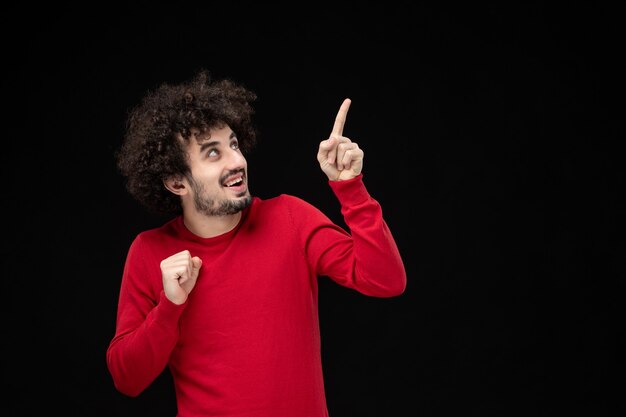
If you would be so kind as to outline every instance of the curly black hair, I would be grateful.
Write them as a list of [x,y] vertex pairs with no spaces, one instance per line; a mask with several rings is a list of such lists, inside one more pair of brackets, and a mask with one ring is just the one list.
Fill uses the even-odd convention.
[[200,69],[190,80],[174,85],[163,83],[156,90],[148,92],[140,103],[129,112],[124,140],[116,155],[118,168],[126,180],[126,188],[133,197],[150,210],[159,214],[180,214],[182,210],[180,198],[164,187],[163,180],[175,176],[186,176],[191,173],[185,148],[177,137],[179,134],[187,144],[192,136],[192,128],[204,132],[212,128],[227,124],[237,136],[240,148],[244,153],[250,151],[255,144],[257,131],[251,119],[254,112],[251,103],[257,99],[256,94],[243,86],[228,79],[213,80],[208,70]]

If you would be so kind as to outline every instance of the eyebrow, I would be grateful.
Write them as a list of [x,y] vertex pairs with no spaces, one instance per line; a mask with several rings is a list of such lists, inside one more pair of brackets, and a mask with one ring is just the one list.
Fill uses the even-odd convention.
[[[215,141],[211,141],[203,143],[200,146],[200,152],[201,152],[210,147],[215,146],[221,144],[219,143],[221,142],[213,140]],[[229,140],[236,138],[236,134],[233,132],[232,131],[229,137]]]

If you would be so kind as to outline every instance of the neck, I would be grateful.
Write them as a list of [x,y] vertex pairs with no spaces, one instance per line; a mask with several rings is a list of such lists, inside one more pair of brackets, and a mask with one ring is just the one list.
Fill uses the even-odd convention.
[[228,232],[236,226],[241,218],[242,214],[241,212],[232,215],[216,216],[208,216],[195,211],[191,212],[184,212],[183,219],[185,225],[189,231],[198,236],[204,238],[214,237]]

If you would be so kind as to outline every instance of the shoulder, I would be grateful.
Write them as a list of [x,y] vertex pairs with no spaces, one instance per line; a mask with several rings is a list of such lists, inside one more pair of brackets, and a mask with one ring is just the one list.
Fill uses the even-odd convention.
[[254,205],[248,220],[248,224],[254,224],[265,229],[262,230],[270,230],[272,235],[282,236],[282,239],[286,241],[294,237],[298,240],[298,244],[302,243],[301,239],[308,236],[320,227],[329,224],[329,219],[316,207],[304,199],[290,194],[282,194],[265,200],[257,200]]
[[261,209],[272,210],[288,210],[292,211],[311,210],[317,210],[312,204],[299,197],[288,194],[281,194],[277,196],[265,200],[257,199],[257,207]]
[[136,236],[134,240],[133,245],[149,246],[155,243],[157,244],[162,241],[164,237],[174,234],[177,227],[177,223],[182,219],[180,217],[176,217],[159,226],[139,232]]
[[277,222],[286,221],[292,223],[299,223],[314,219],[323,216],[320,210],[312,204],[302,198],[288,194],[282,194],[268,199],[262,199],[256,198],[254,206],[252,211],[257,219],[262,218],[267,221],[268,217],[273,222]]

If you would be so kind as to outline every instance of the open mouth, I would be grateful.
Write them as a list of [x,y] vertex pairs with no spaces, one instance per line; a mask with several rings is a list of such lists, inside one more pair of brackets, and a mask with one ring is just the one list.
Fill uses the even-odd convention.
[[225,177],[222,182],[222,186],[229,188],[233,188],[240,187],[245,185],[245,173],[243,170],[239,170]]
[[224,183],[224,186],[227,187],[233,187],[244,184],[243,183],[243,177],[240,176],[240,177],[232,179]]

